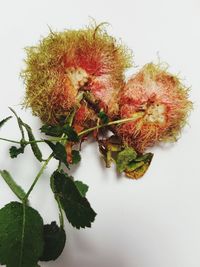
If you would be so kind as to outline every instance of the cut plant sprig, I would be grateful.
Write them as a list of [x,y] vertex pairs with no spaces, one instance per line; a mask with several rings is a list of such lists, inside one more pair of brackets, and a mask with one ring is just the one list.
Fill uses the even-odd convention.
[[[8,204],[0,210],[0,264],[12,267],[27,267],[38,266],[37,261],[46,261],[58,259],[64,248],[66,240],[66,236],[64,228],[64,214],[72,225],[78,229],[81,228],[90,227],[96,216],[96,214],[86,198],[86,194],[88,186],[79,181],[75,182],[73,177],[69,176],[62,168],[62,164],[59,164],[59,169],[54,172],[51,179],[51,187],[56,200],[58,204],[59,212],[60,227],[54,222],[44,226],[42,219],[37,211],[29,206],[28,199],[51,159],[55,159],[69,166],[66,160],[67,158],[65,146],[68,142],[76,142],[80,139],[77,134],[70,125],[73,121],[68,121],[64,132],[60,138],[55,137],[49,140],[48,143],[52,149],[52,152],[49,156],[43,163],[38,173],[35,177],[27,193],[20,187],[6,170],[0,171],[0,174],[13,192],[18,198],[21,203],[17,202],[12,202]],[[35,140],[30,126],[17,117],[20,126],[23,132],[23,143],[24,147],[29,143],[35,156],[38,159],[36,144],[37,140]],[[72,149],[73,164],[77,164],[81,159],[78,151]],[[8,249],[13,246],[8,245],[9,240],[13,240],[14,252]],[[1,138],[5,141],[13,141],[21,146],[22,140],[17,141]],[[34,246],[34,253],[31,252],[31,258],[29,247]],[[25,130],[29,138],[29,142],[25,140]],[[3,225],[8,225],[8,228],[4,229]],[[8,120],[7,118],[3,122],[2,126]],[[38,140],[38,141],[47,142],[46,140]],[[19,240],[18,244],[14,240]]]
[[[41,162],[43,161],[41,168],[35,177],[26,194],[6,170],[1,171],[0,174],[21,203],[17,202],[10,203],[0,210],[0,223],[3,224],[5,220],[10,220],[10,210],[16,213],[17,219],[10,228],[15,228],[15,235],[13,235],[13,230],[7,231],[7,236],[4,235],[4,229],[0,229],[0,263],[5,264],[11,267],[21,267],[25,266],[29,267],[36,266],[39,260],[45,261],[54,260],[61,254],[65,246],[66,236],[64,229],[64,214],[72,225],[78,229],[87,227],[91,227],[91,225],[95,219],[96,215],[86,197],[88,186],[79,181],[74,181],[73,177],[68,175],[63,165],[70,169],[70,164],[75,164],[79,163],[81,159],[79,151],[72,149],[73,145],[80,142],[82,137],[86,136],[96,130],[103,128],[110,130],[109,126],[132,122],[144,116],[144,112],[137,112],[131,117],[113,121],[109,121],[104,112],[100,110],[98,125],[84,130],[78,133],[73,129],[73,118],[76,112],[72,112],[70,117],[67,117],[63,125],[51,126],[53,125],[43,125],[41,131],[51,138],[46,139],[36,140],[33,134],[31,127],[21,119],[13,109],[10,109],[16,118],[21,134],[21,139],[17,141],[5,138],[0,138],[0,140],[18,144],[19,147],[11,146],[10,153],[11,158],[17,157],[19,154],[23,154],[27,145],[30,145],[34,156]],[[60,227],[54,222],[48,225],[44,225],[38,212],[34,209],[29,207],[28,200],[37,183],[42,176],[51,159],[58,159],[58,167],[51,176],[50,183],[51,188],[58,206],[59,214]],[[127,176],[133,178],[139,178],[145,173],[151,161],[152,155],[139,155],[132,149],[121,146],[117,149],[112,145],[108,147],[107,160],[111,162],[113,159],[116,163],[119,172],[124,171]],[[19,245],[15,243],[17,254],[13,254],[12,259],[6,256],[1,258],[1,249],[11,253],[6,248],[8,240],[16,239],[23,232]],[[47,159],[43,160],[41,151],[37,143],[44,142],[48,144],[52,151]],[[38,247],[37,253],[33,254],[31,261],[28,255],[29,250],[23,245],[30,241]],[[33,242],[31,241],[28,231],[26,231],[26,227],[36,227],[34,234],[38,238]],[[0,126],[4,125],[11,117],[8,117],[0,122]],[[39,219],[41,224],[36,224]],[[69,163],[69,152],[71,160]],[[113,153],[116,153],[115,158]],[[28,138],[26,141],[26,134]],[[44,232],[42,231],[43,226]]]

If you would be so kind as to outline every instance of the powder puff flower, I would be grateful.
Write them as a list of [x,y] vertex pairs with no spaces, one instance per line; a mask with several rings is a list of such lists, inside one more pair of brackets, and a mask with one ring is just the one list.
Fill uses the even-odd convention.
[[178,137],[182,128],[185,125],[188,114],[193,104],[188,99],[188,89],[182,85],[178,78],[170,74],[160,66],[152,64],[148,64],[143,67],[143,69],[129,80],[120,94],[119,107],[120,105],[120,114],[121,118],[127,118],[132,116],[137,113],[142,115],[134,121],[120,125],[117,129],[118,135],[121,136],[125,143],[134,147],[139,152],[144,152],[148,147],[152,146],[160,141],[175,141]]
[[75,107],[79,109],[77,121],[83,126],[85,121],[80,121],[80,118],[86,119],[94,115],[85,99],[81,97],[81,93],[88,91],[100,109],[103,108],[106,113],[111,117],[115,116],[118,112],[118,105],[116,104],[119,90],[124,86],[124,73],[125,69],[131,66],[131,54],[129,50],[118,42],[112,37],[100,26],[77,30],[68,30],[58,33],[51,32],[49,36],[43,39],[38,46],[27,48],[26,68],[22,73],[26,87],[25,107],[32,107],[33,114],[41,118],[44,123],[53,124],[58,124],[61,117],[67,116],[70,110]]

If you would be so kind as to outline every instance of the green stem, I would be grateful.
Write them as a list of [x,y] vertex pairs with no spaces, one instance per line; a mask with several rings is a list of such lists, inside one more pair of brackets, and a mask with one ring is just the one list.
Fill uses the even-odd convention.
[[20,144],[20,142],[18,141],[8,139],[4,138],[0,138],[0,140],[1,140],[13,143]]
[[94,127],[87,129],[83,131],[78,134],[79,136],[84,135],[88,133],[97,129],[98,129],[109,126],[117,124],[123,124],[121,123],[131,122],[137,120],[137,119],[142,117],[144,114],[144,112],[138,112],[136,113],[130,118],[121,119],[109,122],[110,123],[98,125]]
[[[43,139],[40,140],[24,141],[23,144],[26,145],[36,143],[41,143],[46,141]],[[0,140],[9,142],[17,144],[21,144],[21,142],[19,141],[8,139],[4,138],[0,138]],[[47,140],[54,142],[59,141],[66,140],[66,138],[62,138],[61,136],[61,138],[57,137],[58,138],[54,137],[56,138],[51,138]]]
[[[84,135],[93,131],[97,129],[98,129],[109,126],[118,124],[122,124],[128,122],[134,121],[140,118],[144,115],[144,112],[136,112],[132,117],[128,118],[121,119],[113,121],[108,122],[110,123],[105,124],[97,125],[91,128],[87,129],[83,131],[78,134],[79,136]],[[61,137],[56,137],[48,139],[50,141],[54,142],[61,141],[65,141],[67,140],[65,136],[64,138],[63,136]],[[25,146],[26,145],[34,143],[38,143],[45,142],[45,140],[43,139],[39,140],[27,141],[24,141]],[[13,140],[2,138],[0,138],[0,140],[1,140],[18,144],[21,144],[21,142]]]
[[31,186],[26,195],[24,199],[24,201],[25,203],[28,198],[33,189],[40,177],[43,173],[50,160],[53,158],[53,153],[51,153],[47,160],[45,162],[40,170],[36,176]]

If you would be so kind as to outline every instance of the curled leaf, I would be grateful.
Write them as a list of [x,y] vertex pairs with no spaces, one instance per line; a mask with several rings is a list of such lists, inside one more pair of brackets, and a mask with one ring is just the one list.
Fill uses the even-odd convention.
[[9,120],[13,117],[11,116],[8,117],[0,121],[0,128]]
[[106,167],[109,168],[114,160],[115,156],[115,152],[118,152],[122,150],[122,146],[121,141],[117,136],[113,135],[112,136],[106,139],[100,139],[98,140],[99,150],[102,155],[104,160],[106,164]]
[[[149,167],[151,163],[153,156],[153,154],[152,153],[148,153],[144,155],[137,158],[137,162],[136,159],[135,159],[133,163],[130,164],[130,167],[125,170],[125,172],[126,176],[132,179],[138,179],[142,177],[145,174]],[[140,160],[140,161],[138,160],[139,158]],[[143,160],[143,161],[141,160],[142,158]]]
[[117,169],[120,173],[124,171],[127,167],[129,163],[135,159],[136,159],[137,155],[136,151],[132,148],[126,147],[128,148],[126,148],[122,151],[118,153],[116,161]]
[[27,132],[29,139],[32,150],[36,158],[41,162],[42,160],[42,154],[40,149],[39,148],[39,147],[35,141],[35,138],[33,134],[32,130],[30,126],[23,122],[22,123],[22,124],[25,128]]
[[22,138],[21,139],[22,143],[25,139],[25,136],[23,126],[22,127],[23,123],[23,122],[19,116],[18,118],[17,112],[16,114],[15,110],[10,107],[9,108],[14,115],[16,117],[17,121],[21,134]]
[[125,171],[127,172],[131,172],[139,168],[145,164],[145,162],[143,161],[136,162],[134,161],[130,163],[129,163]]

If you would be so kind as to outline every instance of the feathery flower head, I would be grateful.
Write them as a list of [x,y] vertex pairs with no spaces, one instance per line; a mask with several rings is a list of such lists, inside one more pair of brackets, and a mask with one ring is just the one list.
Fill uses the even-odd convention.
[[32,108],[33,114],[41,118],[44,123],[55,124],[59,123],[60,117],[67,115],[72,108],[76,107],[80,108],[84,101],[84,111],[88,114],[89,105],[83,100],[80,99],[80,92],[86,91],[91,93],[98,105],[102,108],[111,116],[117,114],[118,110],[118,105],[113,105],[113,101],[117,102],[117,93],[124,85],[124,73],[125,69],[131,66],[131,53],[126,47],[119,43],[104,30],[102,23],[98,26],[91,26],[87,28],[78,30],[67,30],[63,32],[52,32],[40,42],[38,46],[27,48],[26,67],[22,74],[25,82],[26,88],[25,106]]
[[185,125],[189,111],[191,110],[192,104],[188,99],[188,90],[180,81],[176,76],[170,74],[160,65],[148,64],[129,80],[120,94],[119,107],[120,105],[120,114],[121,118],[127,118],[138,112],[142,112],[143,115],[135,121],[123,124],[117,127],[117,132],[123,139],[125,143],[134,147],[140,152],[144,152],[146,148],[152,146],[160,141],[175,141],[179,135],[182,128]]

